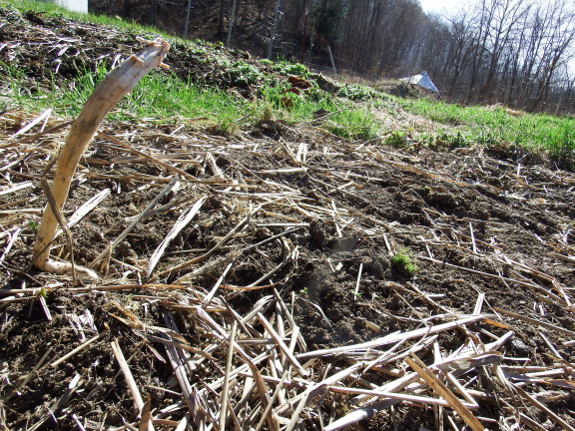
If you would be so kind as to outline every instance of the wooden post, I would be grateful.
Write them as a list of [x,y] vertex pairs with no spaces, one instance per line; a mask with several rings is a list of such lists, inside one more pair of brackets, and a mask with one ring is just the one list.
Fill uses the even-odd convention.
[[304,60],[305,44],[307,30],[308,20],[308,11],[306,8],[304,23],[303,31],[301,48],[300,61],[301,64],[304,64]]
[[237,0],[233,0],[232,12],[231,15],[229,28],[226,46],[228,48],[230,47],[231,37],[235,20],[235,19]]
[[273,46],[278,19],[281,0],[277,0],[277,2],[275,12],[274,21],[270,39],[270,41],[268,49],[268,60],[271,60],[272,55],[273,51]]
[[332,66],[333,69],[335,74],[337,74],[337,72],[334,59],[331,48],[332,47],[328,45],[328,49]]
[[188,35],[189,23],[190,14],[192,6],[192,0],[188,0],[188,4],[187,9],[185,26],[184,35],[184,39],[187,39]]

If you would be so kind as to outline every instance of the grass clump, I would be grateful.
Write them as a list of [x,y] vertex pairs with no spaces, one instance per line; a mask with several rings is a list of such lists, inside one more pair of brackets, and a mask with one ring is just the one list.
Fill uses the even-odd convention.
[[414,275],[417,270],[417,266],[413,260],[409,251],[407,248],[401,247],[397,252],[392,258],[392,264],[394,268],[404,275],[408,276],[410,277]]

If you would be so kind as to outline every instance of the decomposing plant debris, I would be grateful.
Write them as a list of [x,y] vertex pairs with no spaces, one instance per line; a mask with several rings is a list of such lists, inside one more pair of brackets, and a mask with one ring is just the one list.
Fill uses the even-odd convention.
[[[508,149],[478,147],[432,150],[423,146],[392,148],[376,141],[351,142],[335,137],[318,125],[280,126],[274,134],[260,133],[257,123],[222,137],[203,132],[188,118],[154,119],[136,118],[131,122],[106,122],[80,162],[62,212],[73,240],[57,232],[50,256],[67,261],[73,250],[76,262],[97,272],[100,280],[74,287],[71,275],[50,274],[31,267],[34,242],[45,202],[40,182],[46,165],[57,157],[73,119],[18,109],[0,110],[0,336],[0,427],[12,430],[170,430],[199,429],[273,430],[314,429],[574,429],[575,353],[573,211],[574,172],[541,165],[525,165]],[[393,260],[403,246],[418,267],[413,274],[398,272]]]

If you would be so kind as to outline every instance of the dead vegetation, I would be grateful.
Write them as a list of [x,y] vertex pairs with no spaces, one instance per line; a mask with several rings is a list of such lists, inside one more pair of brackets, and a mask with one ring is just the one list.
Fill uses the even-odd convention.
[[[277,140],[253,131],[225,138],[185,132],[185,124],[170,126],[171,131],[151,127],[103,132],[77,174],[67,219],[83,228],[73,228],[76,249],[92,248],[75,254],[100,273],[102,282],[74,288],[69,277],[30,272],[28,265],[32,237],[28,221],[38,218],[42,204],[38,184],[46,156],[55,157],[63,130],[54,132],[63,122],[46,116],[24,134],[14,126],[30,122],[22,112],[3,113],[3,239],[2,337],[5,344],[3,401],[8,429],[75,428],[140,427],[138,418],[148,418],[156,429],[226,427],[238,429],[339,428],[375,415],[375,423],[402,423],[406,411],[420,411],[421,424],[430,427],[510,428],[515,424],[546,429],[573,426],[573,412],[567,407],[573,385],[573,307],[569,287],[572,280],[573,250],[569,243],[569,205],[561,202],[561,189],[568,193],[575,183],[574,175],[537,166],[525,167],[479,155],[480,149],[460,150],[458,158],[422,149],[417,155],[385,150],[378,144],[360,146],[336,140],[316,129],[300,131],[285,129]],[[77,359],[94,355],[117,370],[113,383],[134,405],[124,402],[121,418],[85,410],[78,402],[97,383],[103,362],[84,372]],[[41,331],[67,324],[58,305],[60,295],[82,298],[88,295],[102,303],[100,311],[79,299],[71,310],[80,321],[82,315],[98,314],[92,325],[77,323],[75,342],[46,345]],[[32,379],[44,379],[63,366],[66,385],[35,405],[23,404]],[[519,209],[505,221],[495,214],[518,203],[548,219],[533,232],[521,226]],[[419,267],[415,275],[406,278],[388,264],[401,245],[408,244]],[[128,362],[126,340],[138,343],[138,354],[154,364],[152,376]],[[34,355],[12,345],[24,334],[22,325],[30,327],[39,349]],[[100,231],[106,240],[90,245],[90,230]],[[499,168],[499,187],[483,172]],[[415,203],[420,202],[420,213],[402,213]],[[527,330],[534,338],[513,344]],[[350,324],[358,329],[355,339],[347,334]],[[62,243],[59,257],[66,258],[70,251]],[[113,221],[108,217],[121,208],[126,210]],[[474,210],[468,191],[480,202]],[[338,317],[328,302],[338,301]],[[154,374],[163,375],[160,383],[152,384]],[[156,395],[149,403],[144,401],[150,392]]]
[[[575,325],[573,300],[575,249],[572,245],[574,173],[546,166],[528,165],[509,148],[389,148],[377,142],[348,143],[310,124],[293,128],[269,119],[227,136],[214,136],[197,130],[190,119],[174,117],[167,125],[143,120],[127,124],[107,122],[79,164],[63,214],[73,235],[72,250],[61,233],[52,253],[55,259],[71,259],[98,272],[101,280],[74,287],[71,276],[42,273],[31,268],[32,247],[45,202],[40,183],[47,164],[57,158],[72,119],[11,109],[0,113],[0,240],[4,242],[0,254],[0,429],[116,430],[233,429],[239,430],[348,429],[574,429]],[[394,255],[407,252],[417,267],[413,272],[400,271],[393,263]]]

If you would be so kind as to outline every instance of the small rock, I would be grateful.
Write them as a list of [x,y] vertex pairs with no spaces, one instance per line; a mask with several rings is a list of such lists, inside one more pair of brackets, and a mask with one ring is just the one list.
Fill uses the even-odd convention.
[[529,352],[529,348],[522,340],[515,338],[510,341],[512,350],[516,351],[514,352],[525,354]]

